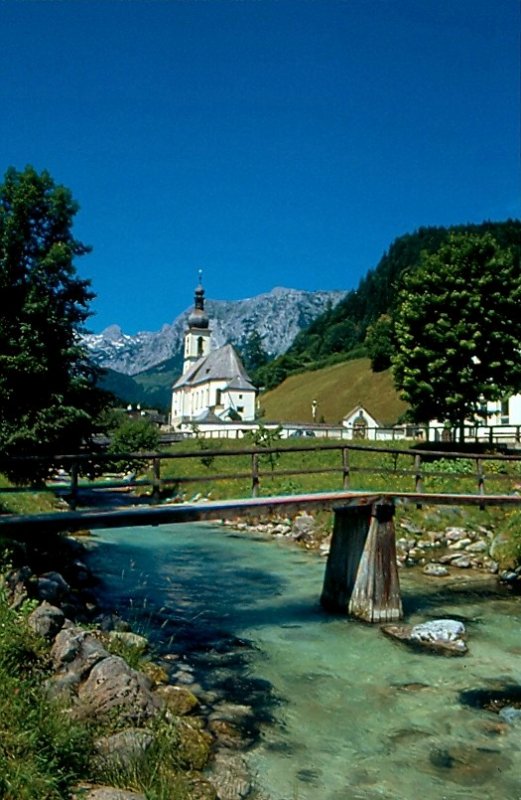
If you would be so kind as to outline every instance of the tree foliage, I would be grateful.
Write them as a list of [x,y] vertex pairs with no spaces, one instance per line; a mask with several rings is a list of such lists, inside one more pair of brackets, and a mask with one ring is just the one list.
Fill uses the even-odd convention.
[[10,167],[0,188],[0,451],[5,455],[43,454],[74,451],[92,433],[94,420],[106,399],[96,387],[97,375],[78,342],[78,336],[89,313],[88,306],[93,297],[88,281],[77,277],[73,261],[90,250],[72,235],[72,222],[78,208],[68,189],[55,183],[47,172],[38,173],[30,166],[21,173]]
[[258,332],[254,330],[249,335],[244,343],[240,348],[240,355],[246,370],[254,382],[257,371],[269,362],[269,356],[263,345],[263,338]]
[[452,234],[436,253],[424,253],[418,269],[412,269],[403,276],[403,284],[398,296],[398,308],[395,319],[397,350],[393,360],[395,380],[403,398],[411,404],[411,416],[416,422],[440,419],[461,426],[464,420],[478,417],[484,401],[495,401],[521,389],[521,318],[519,311],[521,300],[521,275],[519,253],[501,247],[489,233],[481,234]]
[[394,316],[398,289],[403,272],[417,266],[420,262],[423,253],[435,253],[451,234],[492,234],[501,247],[519,246],[521,239],[521,222],[517,220],[508,220],[504,222],[485,222],[479,225],[454,226],[450,228],[440,227],[423,227],[414,232],[403,235],[394,240],[375,268],[370,270],[360,281],[356,289],[350,291],[334,308],[330,307],[304,330],[299,333],[286,353],[274,360],[260,370],[261,384],[268,388],[272,388],[282,382],[288,375],[322,367],[326,365],[366,355],[366,338],[369,326],[373,326],[382,315]]
[[393,353],[393,322],[389,314],[383,314],[372,324],[367,329],[364,344],[371,362],[371,367],[374,372],[380,372],[388,369],[391,365],[391,361]]
[[[146,417],[133,418],[124,414],[119,416],[118,423],[111,433],[111,439],[108,452],[114,454],[126,454],[149,453],[157,451],[160,440],[158,428]],[[114,461],[113,467],[119,471],[139,471],[147,465],[146,459],[126,459]]]

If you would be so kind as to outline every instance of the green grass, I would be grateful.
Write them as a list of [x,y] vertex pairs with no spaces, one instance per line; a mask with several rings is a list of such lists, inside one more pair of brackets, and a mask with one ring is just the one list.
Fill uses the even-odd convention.
[[75,720],[68,708],[45,698],[44,683],[49,675],[48,645],[28,629],[27,618],[35,603],[29,601],[18,611],[9,608],[4,592],[0,588],[0,797],[4,800],[65,800],[70,797],[72,788],[82,781],[93,781],[142,792],[148,800],[190,800],[192,784],[203,781],[199,771],[209,756],[209,739],[185,720],[166,720],[162,715],[151,723],[150,729],[154,736],[154,742],[144,755],[125,766],[117,765],[97,765],[94,755],[94,741],[96,737],[110,735],[118,726],[117,720]]
[[312,422],[311,404],[313,400],[317,401],[317,419],[323,418],[328,424],[337,424],[353,409],[360,403],[381,423],[387,425],[395,423],[408,407],[400,398],[394,386],[390,370],[377,373],[372,372],[369,359],[363,358],[344,362],[313,371],[290,376],[282,384],[261,396],[260,403],[266,420],[278,420],[282,422]]
[[11,492],[2,493],[1,489],[6,488],[11,488],[13,485],[5,476],[0,474],[0,509],[0,513],[26,514],[41,513],[56,511],[59,506],[56,496],[51,492],[31,492],[27,491]]
[[60,800],[69,796],[69,790],[76,776],[85,774],[91,751],[89,735],[85,728],[73,722],[63,708],[46,700],[41,689],[42,682],[46,676],[45,645],[27,628],[27,615],[31,608],[31,603],[18,612],[9,609],[4,596],[0,596],[0,796],[6,800]]
[[[164,491],[171,495],[176,492],[188,498],[198,493],[217,499],[241,498],[251,496],[252,482],[251,477],[252,455],[227,456],[228,451],[251,447],[251,442],[244,441],[206,440],[198,444],[195,440],[179,443],[172,452],[193,452],[199,446],[201,455],[177,460],[163,460],[161,467],[162,478],[172,480],[193,477],[201,479],[190,483],[180,483]],[[294,440],[282,440],[277,443],[281,453],[260,455],[259,460],[260,480],[259,495],[289,494],[339,490],[343,489],[342,454],[341,449],[314,451],[320,440],[307,441],[296,444]],[[411,492],[416,490],[414,470],[414,449],[409,453],[387,453],[389,442],[367,443],[365,449],[356,450],[349,448],[349,489],[382,492]],[[437,459],[423,461],[421,465],[423,491],[436,493],[478,493],[476,465],[472,459]],[[485,475],[485,492],[491,494],[512,493],[521,483],[521,462],[507,462],[499,460],[483,460],[482,465]],[[282,471],[295,472],[301,470],[318,470],[313,475],[282,475]],[[203,448],[221,451],[223,455],[207,456]],[[399,449],[407,450],[412,447],[412,442],[402,442]],[[303,447],[302,452],[289,452],[290,447]],[[234,480],[233,474],[243,473],[247,476]],[[321,473],[322,468],[335,471]],[[215,475],[226,476],[217,481]]]

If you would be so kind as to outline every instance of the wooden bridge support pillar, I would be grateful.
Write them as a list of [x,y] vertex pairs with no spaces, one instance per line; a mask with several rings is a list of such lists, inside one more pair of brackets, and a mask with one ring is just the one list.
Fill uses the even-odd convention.
[[387,622],[401,619],[403,615],[398,576],[393,518],[395,506],[388,502],[379,502],[370,506],[352,507],[336,509],[333,535],[326,570],[321,602],[327,610],[344,612],[368,622]]

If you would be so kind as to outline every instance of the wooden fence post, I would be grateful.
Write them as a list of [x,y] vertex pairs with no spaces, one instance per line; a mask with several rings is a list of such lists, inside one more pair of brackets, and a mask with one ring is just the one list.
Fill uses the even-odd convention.
[[71,477],[70,498],[69,503],[71,510],[75,511],[77,507],[78,495],[79,465],[77,461],[73,461],[71,465]]
[[[414,464],[415,474],[415,493],[423,493],[423,475],[421,469],[421,455],[417,453],[415,456]],[[422,504],[417,502],[416,507],[418,509],[422,509]]]
[[259,457],[257,453],[252,453],[252,497],[257,497],[258,495],[260,479],[259,478]]
[[379,502],[372,506],[370,525],[348,607],[350,614],[367,622],[378,623],[394,621],[402,618],[403,614],[396,557],[395,535],[393,519],[395,506],[389,502]]
[[161,473],[160,458],[153,458],[152,464],[153,472],[152,495],[152,503],[156,504],[160,502],[161,488]]
[[[485,477],[483,471],[481,458],[477,458],[476,461],[477,481],[478,487],[478,492],[480,496],[484,496],[484,489]],[[485,506],[485,503],[480,503],[480,510],[484,510]]]
[[342,450],[343,474],[343,487],[345,490],[349,488],[350,482],[350,477],[349,454],[349,449],[345,446]]

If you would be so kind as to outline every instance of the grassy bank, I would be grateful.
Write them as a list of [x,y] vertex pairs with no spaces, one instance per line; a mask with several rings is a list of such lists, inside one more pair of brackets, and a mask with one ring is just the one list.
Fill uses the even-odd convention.
[[[170,494],[192,495],[197,492],[215,499],[251,496],[251,485],[252,455],[227,456],[229,451],[250,447],[254,444],[246,438],[238,441],[200,439],[187,441],[177,444],[172,452],[200,452],[195,457],[176,460],[163,460],[161,467],[161,476],[174,482]],[[260,480],[259,491],[260,496],[339,490],[343,488],[343,457],[339,442],[339,449],[316,451],[319,439],[295,440],[273,441],[273,446],[280,447],[280,453],[259,455]],[[349,489],[383,492],[410,492],[416,489],[413,442],[400,442],[399,449],[411,452],[400,453],[386,452],[391,446],[386,442],[370,443],[370,448],[348,449]],[[423,490],[427,492],[477,493],[476,464],[474,460],[465,458],[454,461],[442,458],[423,461],[421,466]],[[500,493],[509,494],[521,487],[521,462],[507,462],[499,460],[482,461],[485,477],[485,492],[491,494]],[[284,475],[285,472],[307,471],[311,474]],[[304,447],[302,452],[291,452],[291,447]],[[209,456],[207,450],[218,451],[217,455]],[[185,482],[188,477],[196,478],[193,483]],[[233,478],[239,474],[244,474],[242,478]],[[175,478],[180,479],[179,485],[175,484]]]
[[43,691],[43,683],[49,674],[48,649],[44,641],[31,632],[26,620],[34,604],[28,601],[18,612],[9,608],[5,591],[0,591],[0,763],[0,796],[6,800],[59,800],[70,796],[70,789],[75,779],[85,775],[91,752],[92,737],[89,730],[73,721],[63,708],[46,700]]

